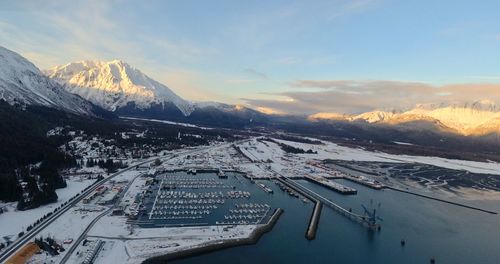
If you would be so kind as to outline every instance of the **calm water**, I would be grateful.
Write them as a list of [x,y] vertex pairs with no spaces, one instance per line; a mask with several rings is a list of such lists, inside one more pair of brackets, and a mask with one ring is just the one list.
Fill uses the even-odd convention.
[[[269,218],[275,208],[279,207],[279,203],[272,198],[272,195],[267,193],[240,174],[230,172],[226,173],[228,178],[220,179],[216,173],[199,173],[196,175],[190,175],[183,171],[177,172],[170,172],[158,177],[159,180],[163,179],[163,175],[167,177],[166,182],[173,179],[169,177],[180,177],[183,179],[199,179],[208,180],[212,183],[220,183],[209,187],[205,187],[201,185],[196,188],[190,188],[177,186],[177,189],[169,189],[164,191],[186,192],[199,194],[209,192],[217,193],[221,192],[224,196],[228,191],[247,191],[251,193],[251,197],[229,198],[215,198],[213,199],[224,200],[224,204],[216,203],[210,205],[216,205],[218,209],[210,209],[210,215],[202,215],[202,218],[196,219],[149,219],[149,213],[153,206],[160,184],[155,184],[151,186],[152,194],[145,198],[143,204],[147,207],[147,212],[140,214],[138,219],[142,222],[141,227],[172,226],[176,226],[182,224],[193,225],[191,224],[202,225],[214,225],[218,222],[226,221],[233,221],[224,219],[224,215],[231,215],[229,209],[237,209],[235,205],[247,204],[249,203],[262,205],[267,204],[272,205],[267,216],[262,219],[265,223]],[[189,204],[193,206],[209,205],[209,204]],[[269,181],[265,181],[266,185],[275,184]],[[193,210],[195,209],[179,209],[176,211]],[[165,206],[174,206],[174,204],[165,204]],[[163,206],[158,202],[158,207]],[[166,211],[171,209],[162,209]],[[250,221],[257,221],[255,220],[247,220]]]
[[[277,223],[272,232],[265,234],[256,245],[235,247],[175,261],[174,263],[336,263],[429,263],[430,257],[435,257],[437,263],[500,263],[500,217],[431,200],[389,190],[377,191],[344,181],[338,181],[358,189],[358,194],[353,196],[343,196],[321,186],[305,181],[297,182],[340,204],[357,212],[362,212],[361,203],[376,209],[378,213],[383,219],[382,230],[373,232],[326,207],[323,210],[316,239],[312,241],[306,240],[304,236],[312,208],[312,204],[303,202],[284,193],[272,182],[267,182],[268,186],[274,189],[275,193],[272,197],[273,204],[278,203],[285,211]],[[490,209],[500,210],[498,202],[478,202],[471,203]],[[406,239],[406,246],[401,248],[400,239]]]

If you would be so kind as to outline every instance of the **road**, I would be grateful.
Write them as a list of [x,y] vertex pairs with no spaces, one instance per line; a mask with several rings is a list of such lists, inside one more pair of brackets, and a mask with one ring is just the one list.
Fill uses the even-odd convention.
[[[167,158],[162,156],[155,156],[131,165],[127,168],[115,173],[110,176],[99,181],[93,184],[90,188],[86,190],[60,209],[31,230],[25,233],[22,237],[15,241],[0,253],[0,263],[4,262],[20,249],[34,238],[44,229],[56,220],[62,215],[79,202],[93,192],[104,183],[123,173],[142,165],[152,162],[158,158],[164,161],[172,159],[181,156],[204,151],[211,149],[217,149],[227,147],[233,144],[238,144],[249,140],[247,139],[243,140],[232,142],[214,146],[207,146],[180,152],[172,155]],[[96,218],[87,228],[83,234],[79,237],[77,242],[75,242],[76,246],[78,241],[82,241],[86,234],[96,222],[110,210],[112,210],[112,207],[104,213]],[[67,253],[67,258],[72,254]]]
[[49,217],[42,222],[31,230],[27,232],[19,239],[10,244],[5,250],[0,253],[0,263],[4,263],[7,259],[35,237],[44,229],[75,205],[95,190],[99,186],[117,176],[138,166],[154,161],[158,157],[154,157],[134,164],[125,169],[118,172],[93,184],[90,188],[86,190]]
[[[111,211],[112,211],[115,206],[120,203],[124,195],[128,190],[134,181],[136,179],[144,175],[144,173],[141,173],[136,176],[128,183],[126,187],[121,193],[117,201],[113,206],[106,210],[95,218],[80,235],[79,237],[66,252],[63,258],[60,263],[61,264],[66,263],[76,249],[80,244],[86,237],[88,233],[91,229],[100,219]],[[172,158],[174,157],[170,157],[170,159]]]

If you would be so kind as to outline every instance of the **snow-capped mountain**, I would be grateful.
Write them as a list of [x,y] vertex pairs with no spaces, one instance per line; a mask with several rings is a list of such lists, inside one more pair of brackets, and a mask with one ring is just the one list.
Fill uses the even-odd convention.
[[67,91],[77,94],[99,106],[111,111],[116,111],[122,108],[129,107],[145,110],[154,106],[161,108],[173,104],[184,116],[188,116],[194,109],[194,105],[178,96],[166,86],[152,79],[137,69],[122,61],[117,60],[107,62],[97,61],[83,61],[55,67],[49,70],[45,71],[46,75],[62,84]]
[[17,104],[40,105],[63,110],[79,114],[92,114],[94,106],[87,101],[78,96],[65,91],[58,83],[45,76],[36,66],[20,55],[12,51],[0,46],[0,100],[4,100],[11,104]]
[[490,133],[500,133],[500,109],[495,103],[488,100],[483,100],[471,103],[461,103],[430,105],[418,105],[414,108],[408,111],[398,113],[396,112],[375,111],[364,113],[357,115],[344,115],[333,113],[320,113],[309,116],[309,119],[314,120],[324,119],[350,121],[348,122],[361,121],[371,123],[393,125],[399,125],[416,121],[425,121],[434,124],[442,129],[465,135],[484,135]]

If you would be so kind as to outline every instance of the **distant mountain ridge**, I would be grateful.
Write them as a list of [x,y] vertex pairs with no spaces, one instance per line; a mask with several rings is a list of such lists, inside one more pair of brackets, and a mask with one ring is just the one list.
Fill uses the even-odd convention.
[[20,55],[15,52],[0,46],[0,99],[5,101],[12,105],[17,104],[39,105],[64,110],[72,113],[88,115],[93,115],[93,112],[97,110],[95,106],[77,95],[72,94],[63,89],[61,85],[44,75],[36,66]]
[[442,129],[463,135],[485,135],[491,133],[500,133],[500,109],[494,102],[487,100],[472,102],[431,105],[418,105],[414,108],[410,110],[402,112],[375,111],[368,112],[357,115],[349,115],[333,113],[319,113],[309,116],[309,120],[331,120],[355,122],[366,122],[371,124],[400,125],[417,121],[427,121],[435,124]]
[[145,109],[155,105],[160,105],[173,104],[183,115],[188,116],[194,109],[194,105],[178,96],[166,86],[152,79],[137,69],[122,61],[117,60],[107,62],[99,61],[83,61],[71,63],[61,66],[57,66],[51,69],[44,71],[46,75],[60,83],[67,91],[77,94],[90,101],[110,111],[115,111],[119,109],[131,104],[136,108],[141,109]]
[[95,61],[82,61],[55,67],[45,71],[46,75],[61,84],[67,91],[77,94],[90,101],[120,116],[143,118],[149,118],[193,123],[207,125],[238,127],[254,124],[265,119],[266,115],[241,105],[232,105],[216,102],[191,102],[183,99],[166,86],[154,80],[135,68],[120,60],[114,60],[109,62]]

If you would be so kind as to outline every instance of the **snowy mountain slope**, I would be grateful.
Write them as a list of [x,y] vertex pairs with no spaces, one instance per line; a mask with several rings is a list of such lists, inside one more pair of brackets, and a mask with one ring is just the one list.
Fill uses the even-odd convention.
[[380,122],[392,119],[392,118],[397,114],[393,112],[381,111],[376,110],[376,111],[367,112],[353,117],[350,119],[355,120],[363,120],[369,123],[373,123]]
[[133,102],[134,108],[146,109],[154,105],[172,104],[181,111],[183,115],[188,116],[193,110],[193,105],[189,102],[183,99],[178,96],[166,86],[152,79],[137,69],[124,62],[117,60],[107,62],[95,61],[83,61],[55,67],[49,70],[45,71],[45,74],[62,84],[69,92],[77,94],[90,101],[110,111],[115,111]]
[[441,130],[453,131],[456,133],[464,135],[485,135],[491,133],[500,133],[500,108],[490,101],[486,100],[470,103],[441,104],[437,105],[418,105],[413,109],[401,113],[378,111],[369,112],[358,115],[345,115],[333,113],[320,113],[310,116],[309,119],[314,120],[324,119],[350,121],[364,121],[371,123],[393,125],[399,125],[412,122],[415,127],[415,121],[425,121],[433,124]]
[[21,104],[40,105],[59,109],[80,114],[91,114],[94,106],[80,97],[67,92],[56,82],[45,76],[37,67],[20,55],[12,51],[0,46],[0,100],[4,100],[11,104]]

